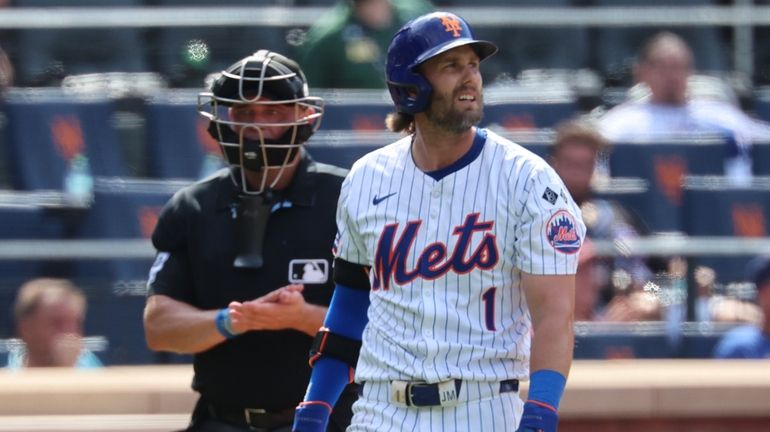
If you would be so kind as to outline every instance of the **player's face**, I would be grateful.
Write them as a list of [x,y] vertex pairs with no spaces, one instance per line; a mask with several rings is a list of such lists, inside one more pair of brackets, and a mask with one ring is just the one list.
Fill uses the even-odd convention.
[[431,59],[423,65],[421,71],[434,88],[431,102],[426,111],[427,118],[440,127],[446,130],[459,133],[467,130],[481,121],[483,110],[482,80],[479,68],[480,62],[479,58],[475,51],[469,46],[463,46],[449,50]]
[[281,137],[289,127],[285,124],[293,123],[303,116],[302,109],[295,104],[267,104],[258,102],[269,101],[271,99],[261,98],[255,103],[243,104],[237,104],[230,107],[229,112],[230,119],[235,122],[240,123],[253,124],[254,126],[246,126],[234,125],[233,130],[240,135],[242,130],[245,138],[256,141],[260,141],[260,130],[265,140],[275,140]]

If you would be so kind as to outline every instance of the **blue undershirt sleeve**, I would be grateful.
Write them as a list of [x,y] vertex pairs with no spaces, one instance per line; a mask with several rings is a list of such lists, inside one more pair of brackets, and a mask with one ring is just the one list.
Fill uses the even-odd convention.
[[[369,305],[369,292],[346,287],[338,284],[335,289],[323,326],[335,333],[360,341],[364,328],[368,322],[367,313]],[[314,364],[309,386],[304,401],[324,401],[332,407],[350,380],[350,368],[345,362],[329,356],[322,356]]]

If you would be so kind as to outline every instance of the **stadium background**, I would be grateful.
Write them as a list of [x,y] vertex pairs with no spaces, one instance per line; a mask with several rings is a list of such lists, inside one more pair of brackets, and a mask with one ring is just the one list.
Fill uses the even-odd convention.
[[[161,206],[175,190],[216,166],[218,150],[194,108],[206,75],[261,47],[293,54],[309,26],[335,2],[331,0],[216,1],[170,0],[10,0],[0,11],[0,43],[15,68],[14,84],[5,92],[0,121],[0,234],[0,358],[14,340],[10,307],[20,282],[41,274],[72,278],[88,294],[87,342],[110,367],[80,393],[74,391],[89,379],[60,372],[46,377],[0,375],[6,381],[3,415],[185,413],[189,396],[187,356],[152,353],[145,348],[141,324],[145,279],[154,253],[147,239]],[[659,29],[675,30],[691,43],[703,79],[757,117],[770,121],[770,8],[765,1],[501,0],[466,1],[436,0],[433,5],[457,12],[475,25],[477,36],[500,43],[502,51],[485,66],[486,99],[485,124],[542,155],[547,151],[554,125],[564,119],[605,109],[619,103],[632,83],[629,66],[643,39]],[[754,370],[736,371],[732,382],[722,378],[732,366],[696,361],[686,370],[665,359],[707,359],[715,342],[733,323],[697,322],[662,322],[577,324],[576,374],[587,381],[565,401],[565,417],[576,421],[566,430],[617,430],[637,424],[652,430],[666,430],[666,423],[643,423],[640,419],[668,418],[673,427],[687,419],[714,417],[715,407],[729,408],[724,418],[750,418],[749,423],[733,429],[714,422],[698,423],[697,430],[756,430],[770,429],[770,384],[752,379]],[[741,280],[741,266],[748,257],[769,251],[768,226],[770,211],[770,143],[757,143],[753,152],[755,181],[737,188],[720,179],[722,146],[718,140],[684,141],[645,146],[617,145],[608,158],[614,175],[598,192],[618,199],[641,215],[654,234],[626,245],[597,244],[598,253],[685,256],[692,266],[704,263],[716,268],[719,294],[747,299],[752,296]],[[384,91],[319,89],[327,104],[323,125],[308,149],[317,159],[349,166],[359,155],[394,138],[381,127],[391,102]],[[80,153],[88,157],[95,185],[92,203],[83,206],[63,191],[71,160]],[[637,369],[650,382],[628,382],[629,375],[620,369],[612,382],[600,378],[606,366],[589,360],[613,358],[659,359],[635,363],[605,363]],[[660,285],[694,317],[693,285],[663,280]],[[170,364],[169,369],[147,369],[144,380],[119,381],[137,366]],[[589,418],[633,419],[637,422],[605,424],[606,429],[580,423]],[[132,406],[119,396],[144,394],[144,402]],[[62,382],[50,391],[24,380]],[[672,378],[665,387],[656,376],[671,377],[671,370],[694,372]],[[68,404],[78,393],[87,401],[104,400],[103,404]],[[168,386],[151,387],[165,375],[180,377]],[[701,402],[689,408],[677,393]],[[622,405],[617,396],[639,396]],[[710,376],[714,387],[697,387]],[[21,387],[31,399],[18,398]],[[724,405],[730,393],[735,404]]]

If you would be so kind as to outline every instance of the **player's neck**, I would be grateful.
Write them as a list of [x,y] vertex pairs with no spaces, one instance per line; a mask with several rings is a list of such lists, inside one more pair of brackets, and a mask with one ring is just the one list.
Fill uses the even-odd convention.
[[459,159],[468,152],[472,145],[476,131],[475,126],[462,133],[454,133],[429,127],[422,127],[418,126],[415,133],[411,151],[416,166],[424,172],[428,172],[445,168]]

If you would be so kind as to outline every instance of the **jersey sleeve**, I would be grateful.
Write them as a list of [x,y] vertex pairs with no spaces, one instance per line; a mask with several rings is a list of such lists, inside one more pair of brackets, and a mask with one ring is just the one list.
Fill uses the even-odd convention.
[[537,275],[567,275],[576,273],[579,252],[585,237],[586,231],[579,208],[556,173],[548,166],[544,164],[533,169],[523,189],[521,198],[514,198],[514,202],[521,203],[517,210],[518,225],[516,231],[516,266],[524,272]]
[[366,251],[365,244],[359,233],[354,213],[356,207],[354,197],[361,194],[353,194],[355,177],[352,170],[343,182],[340,193],[336,216],[337,232],[335,240],[334,249],[335,257],[353,264],[359,264],[365,266],[371,265]]
[[187,225],[184,216],[185,212],[184,197],[183,193],[177,193],[163,208],[152,236],[152,241],[157,251],[155,260],[149,272],[148,281],[148,296],[156,294],[166,295],[174,299],[190,303],[193,299],[193,288],[186,235]]

